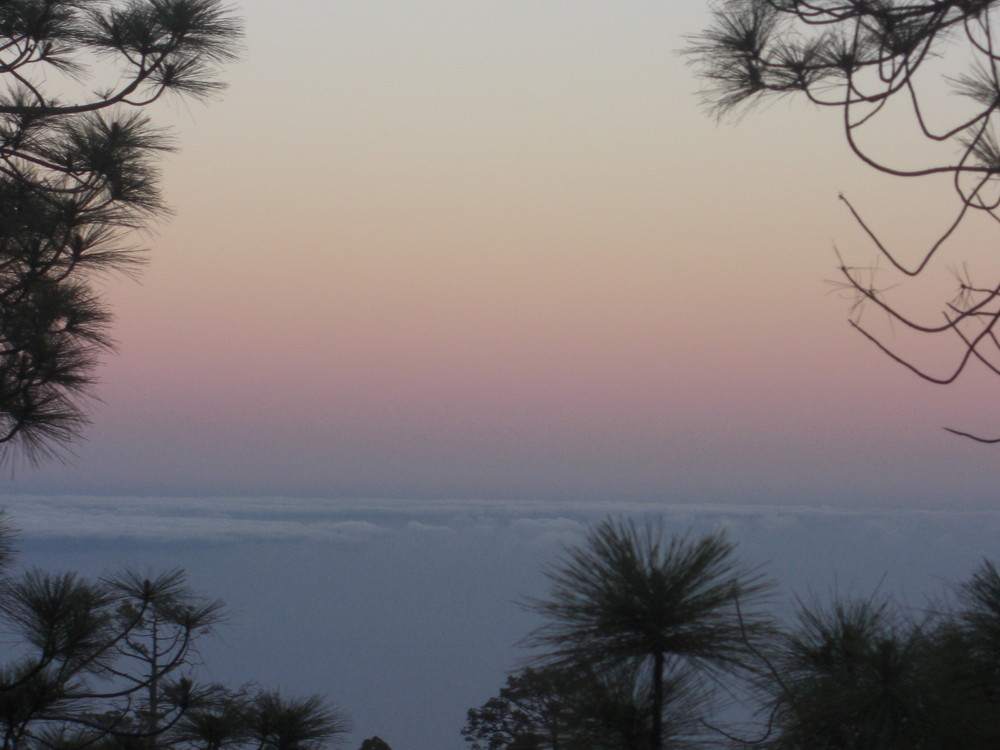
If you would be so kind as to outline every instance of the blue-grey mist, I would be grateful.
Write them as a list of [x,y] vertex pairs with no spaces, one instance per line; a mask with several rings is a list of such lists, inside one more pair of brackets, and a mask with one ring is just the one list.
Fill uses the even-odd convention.
[[526,654],[514,645],[536,622],[513,601],[545,592],[544,566],[555,561],[562,545],[581,541],[587,524],[611,514],[664,515],[676,533],[725,528],[748,562],[761,565],[781,586],[777,607],[790,613],[795,594],[824,596],[833,591],[866,595],[879,587],[917,607],[969,574],[982,557],[1000,558],[1000,511],[921,511],[650,504],[367,500],[104,498],[8,496],[0,500],[20,529],[19,564],[96,575],[125,567],[154,570],[183,566],[196,590],[226,600],[232,618],[202,645],[204,678],[236,685],[250,680],[291,693],[323,693],[353,718],[356,729],[345,747],[350,748],[376,733],[397,750],[459,750],[466,710],[487,700]]

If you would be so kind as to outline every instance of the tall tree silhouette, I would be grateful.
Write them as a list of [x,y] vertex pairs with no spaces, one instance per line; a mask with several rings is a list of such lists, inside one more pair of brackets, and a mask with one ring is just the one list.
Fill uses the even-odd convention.
[[637,661],[648,666],[652,707],[649,748],[659,750],[663,747],[663,715],[669,677],[691,670],[710,677],[744,669],[750,661],[752,641],[768,632],[768,620],[759,608],[771,585],[761,574],[734,558],[734,545],[720,532],[701,537],[667,536],[664,520],[638,525],[635,521],[610,518],[594,526],[581,545],[568,548],[559,562],[545,572],[550,582],[548,597],[527,599],[521,606],[546,618],[524,641],[524,645],[542,650],[539,662],[562,668],[588,669]]

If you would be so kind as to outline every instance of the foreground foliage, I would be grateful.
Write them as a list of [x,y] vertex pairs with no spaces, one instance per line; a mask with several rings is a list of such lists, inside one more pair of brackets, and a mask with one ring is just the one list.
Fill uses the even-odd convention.
[[697,538],[668,536],[663,521],[640,525],[631,520],[609,519],[596,525],[581,545],[567,549],[563,560],[545,573],[551,582],[547,598],[525,600],[523,607],[544,617],[545,622],[529,635],[524,645],[542,650],[541,662],[555,667],[600,671],[633,663],[646,669],[649,681],[649,748],[660,749],[665,731],[662,720],[670,682],[690,673],[711,678],[744,671],[750,662],[752,642],[766,633],[768,624],[759,607],[771,586],[759,573],[733,557],[735,546],[720,533]]
[[[541,666],[512,673],[497,695],[469,713],[463,735],[475,750],[644,750],[648,748],[770,748],[774,750],[983,750],[1000,746],[1000,573],[992,562],[985,560],[969,579],[920,612],[883,595],[800,600],[796,620],[781,627],[760,608],[770,584],[752,569],[732,558],[733,547],[721,535],[666,537],[662,521],[643,524],[610,518],[594,527],[581,545],[569,547],[561,562],[547,572],[552,583],[549,598],[528,600],[526,606],[546,619],[523,643],[538,650],[533,660]],[[742,703],[741,713],[756,719],[733,725],[719,717],[727,698]]]
[[204,99],[221,90],[216,67],[233,57],[241,31],[236,17],[216,0],[6,0],[0,4],[0,460],[18,449],[32,461],[52,453],[76,437],[87,419],[80,403],[92,384],[98,355],[110,347],[109,312],[91,285],[94,275],[135,270],[140,258],[127,235],[164,212],[154,161],[171,143],[140,111],[167,93]]
[[[540,750],[547,747],[568,750],[643,750],[649,746],[654,701],[646,671],[637,668],[637,664],[626,664],[620,667],[606,666],[599,670],[542,668],[528,668],[510,675],[498,694],[478,708],[470,709],[462,734],[474,750]],[[698,719],[707,712],[709,693],[698,686],[691,672],[669,676],[665,684],[660,723],[662,733],[670,747],[697,747],[697,739],[704,737],[705,731]]]
[[958,588],[955,600],[915,619],[892,599],[843,599],[801,607],[798,625],[783,636],[761,676],[765,707],[773,722],[776,736],[766,745],[773,748],[885,750],[959,747],[971,750],[995,748],[1000,740],[1000,667],[1000,578],[993,564],[985,561],[968,582]]
[[[197,682],[198,642],[225,617],[221,601],[203,598],[190,589],[180,569],[153,576],[127,572],[93,581],[74,574],[30,570],[18,576],[4,576],[0,584],[0,624],[6,645],[0,669],[0,736],[4,750],[153,750],[160,747],[194,750],[315,750],[339,744],[350,725],[348,719],[319,696],[293,698],[248,684],[238,689]],[[0,557],[9,562],[9,531],[0,528]]]
[[[882,351],[926,380],[940,384],[952,383],[970,366],[980,366],[1000,376],[1000,338],[995,334],[1000,317],[1000,275],[990,259],[981,259],[971,271],[976,253],[960,250],[952,260],[944,260],[944,248],[968,219],[980,217],[990,226],[1000,218],[1000,50],[997,44],[998,0],[724,0],[715,7],[711,26],[692,40],[689,50],[705,83],[705,97],[719,115],[739,111],[772,96],[799,96],[818,106],[837,110],[847,145],[862,162],[888,175],[929,180],[954,194],[954,203],[943,202],[944,220],[920,247],[896,247],[862,211],[841,195],[853,218],[870,242],[875,263],[840,263],[842,285],[853,299],[851,323]],[[888,343],[894,326],[936,343],[935,352],[944,354],[944,367],[917,349],[900,351]],[[860,316],[866,306],[884,314],[889,325],[877,330]],[[925,282],[940,270],[955,278],[930,291]],[[1000,441],[961,430],[952,431],[987,442]],[[914,206],[915,213],[926,213],[926,207]]]

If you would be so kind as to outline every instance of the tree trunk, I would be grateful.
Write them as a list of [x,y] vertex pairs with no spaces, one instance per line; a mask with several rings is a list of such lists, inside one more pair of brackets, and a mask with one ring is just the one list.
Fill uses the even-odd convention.
[[662,750],[663,743],[662,716],[663,694],[663,672],[665,664],[665,655],[661,652],[654,653],[652,681],[652,695],[651,740],[650,744],[651,750]]

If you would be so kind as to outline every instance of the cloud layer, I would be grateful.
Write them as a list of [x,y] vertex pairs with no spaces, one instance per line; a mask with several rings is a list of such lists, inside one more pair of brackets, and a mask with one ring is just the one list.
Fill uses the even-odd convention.
[[21,564],[97,575],[127,566],[143,570],[184,567],[196,589],[228,601],[234,621],[204,646],[207,677],[232,683],[252,679],[295,692],[323,692],[355,717],[359,737],[379,734],[393,745],[418,750],[458,750],[464,746],[458,735],[467,708],[483,703],[502,684],[504,673],[526,655],[513,645],[536,623],[512,602],[545,593],[544,568],[556,561],[563,545],[580,542],[588,524],[611,513],[638,517],[662,514],[677,533],[725,528],[748,563],[759,564],[782,585],[777,607],[791,612],[795,594],[898,592],[915,606],[966,577],[984,555],[1000,560],[1000,512],[915,511],[727,506],[469,501],[332,500],[267,498],[126,498],[7,496],[0,500],[20,530]]

